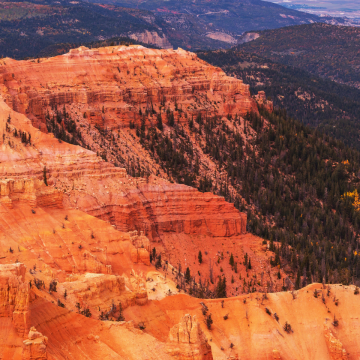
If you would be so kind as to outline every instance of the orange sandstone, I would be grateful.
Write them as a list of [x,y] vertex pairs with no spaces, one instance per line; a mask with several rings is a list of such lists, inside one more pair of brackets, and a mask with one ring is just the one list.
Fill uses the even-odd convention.
[[70,50],[68,54],[46,59],[19,61],[6,58],[0,62],[0,90],[5,102],[15,110],[28,116],[36,126],[41,127],[47,110],[55,106],[61,108],[65,105],[77,105],[71,109],[82,116],[83,112],[90,123],[108,129],[128,125],[130,120],[140,120],[139,110],[144,112],[152,106],[157,112],[161,112],[160,105],[164,110],[164,101],[171,109],[175,106],[183,111],[196,114],[202,112],[207,115],[218,114],[243,114],[256,108],[255,101],[251,99],[248,85],[243,84],[242,80],[229,77],[220,69],[212,66],[197,58],[195,54],[180,49],[155,50],[137,46],[115,46],[96,49],[89,49],[85,47]]
[[[247,86],[199,60],[192,54],[179,50],[151,50],[138,47],[116,47],[101,49],[77,49],[64,56],[36,61],[1,60],[0,129],[8,128],[0,142],[0,358],[19,360],[41,359],[62,360],[128,359],[132,360],[209,359],[342,359],[356,360],[359,353],[359,296],[354,294],[354,286],[331,285],[330,294],[317,283],[294,293],[280,292],[265,295],[257,292],[225,299],[201,300],[182,294],[173,295],[175,286],[166,270],[155,271],[149,260],[150,249],[155,245],[172,265],[190,266],[193,274],[198,271],[207,277],[211,259],[215,277],[221,273],[220,266],[228,278],[233,274],[228,262],[231,251],[239,265],[239,275],[246,275],[240,262],[246,252],[251,256],[253,269],[249,276],[257,276],[257,289],[281,289],[281,283],[276,283],[268,265],[270,254],[259,238],[246,234],[246,217],[220,197],[210,194],[202,194],[191,188],[151,176],[149,180],[131,178],[125,171],[105,162],[92,152],[57,140],[53,136],[39,131],[32,124],[41,127],[45,109],[52,105],[77,107],[80,114],[85,113],[90,122],[112,128],[138,119],[139,109],[152,102],[157,108],[163,95],[170,106],[176,103],[190,112],[229,113],[243,113],[255,107]],[[15,129],[31,134],[31,144],[26,145],[14,136]],[[214,321],[210,329],[205,325],[204,305]],[[235,294],[240,282],[236,278],[233,285],[228,284],[228,295]],[[199,265],[195,258],[199,250],[203,251],[204,263]],[[323,292],[325,301],[313,295],[314,288]],[[114,321],[120,314],[120,303],[126,321]],[[293,332],[284,332],[285,321],[292,325]],[[192,106],[196,97],[202,99],[196,110]],[[262,93],[257,100],[270,107]],[[106,313],[110,320],[100,321],[101,313]],[[337,328],[331,323],[335,315],[339,322]],[[44,167],[49,187],[44,185]],[[103,103],[106,109],[104,117],[100,107]],[[49,288],[56,282],[56,290]],[[338,299],[337,307],[332,297]]]

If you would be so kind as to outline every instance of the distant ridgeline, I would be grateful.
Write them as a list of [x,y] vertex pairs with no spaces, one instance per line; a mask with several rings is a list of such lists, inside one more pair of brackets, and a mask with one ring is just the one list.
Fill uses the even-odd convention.
[[115,38],[129,37],[133,34],[148,32],[157,32],[158,36],[163,36],[162,32],[154,25],[143,19],[149,13],[139,10],[118,8],[110,9],[97,5],[79,1],[73,2],[65,1],[61,2],[50,1],[39,4],[32,2],[0,3],[0,36],[2,40],[0,44],[0,56],[20,59],[45,55],[55,55],[63,52],[62,47],[70,49],[69,44],[76,44],[77,48],[80,44],[88,44],[92,42],[99,43],[104,40]]
[[259,32],[259,37],[254,41],[239,45],[238,49],[264,57],[283,64],[293,66],[307,71],[313,74],[355,87],[360,88],[360,27],[336,26],[320,23],[311,24],[287,27],[273,30],[267,30]]
[[285,109],[290,116],[299,120],[305,124],[315,127],[327,134],[341,140],[347,145],[360,150],[360,89],[338,83],[326,78],[312,74],[303,69],[283,64],[243,50],[231,49],[232,50],[198,52],[199,57],[213,65],[221,67],[229,76],[235,76],[250,85],[250,89],[253,94],[263,89],[267,96],[273,101],[275,106]]
[[251,0],[210,1],[166,1],[154,0],[143,2],[128,0],[117,1],[106,0],[90,2],[62,0],[30,0],[32,1],[8,2],[0,3],[0,56],[21,59],[28,57],[35,57],[45,49],[54,44],[83,44],[115,37],[127,37],[164,48],[179,47],[190,50],[229,48],[237,44],[244,31],[270,29],[298,24],[325,21],[320,17],[290,9],[265,1]]

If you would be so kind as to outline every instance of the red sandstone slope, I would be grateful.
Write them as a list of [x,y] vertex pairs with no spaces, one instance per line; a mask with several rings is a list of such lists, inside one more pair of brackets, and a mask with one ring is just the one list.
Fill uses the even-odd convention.
[[[340,285],[332,285],[325,289],[319,284],[313,284],[293,293],[287,292],[268,294],[265,300],[261,294],[244,295],[234,298],[226,299],[222,308],[221,299],[202,301],[208,309],[207,313],[212,315],[213,323],[209,331],[204,324],[203,307],[199,300],[183,295],[168,297],[158,302],[150,302],[142,309],[141,318],[147,326],[147,331],[157,338],[164,341],[170,328],[175,324],[179,322],[184,313],[195,315],[202,325],[211,346],[214,359],[243,359],[247,360],[290,359],[304,360],[309,359],[329,359],[334,360],[357,359],[359,355],[358,343],[357,339],[359,323],[359,295],[354,294],[354,286],[345,287]],[[135,308],[130,308],[125,311],[126,316],[133,316],[139,318]],[[292,330],[287,333],[284,329],[285,322],[290,324]],[[317,298],[313,295],[317,288]],[[334,324],[334,316],[338,322]],[[275,312],[278,318],[276,321]]]

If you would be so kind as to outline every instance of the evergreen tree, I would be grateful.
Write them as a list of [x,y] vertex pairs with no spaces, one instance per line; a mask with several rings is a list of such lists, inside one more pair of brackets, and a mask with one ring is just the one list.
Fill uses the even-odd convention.
[[231,253],[229,261],[229,264],[232,266],[230,267],[234,267],[234,258],[232,253]]
[[248,262],[248,256],[247,252],[244,256],[244,265],[246,266]]
[[297,273],[296,281],[295,284],[295,288],[296,290],[300,289],[300,285],[301,277],[300,268]]
[[208,329],[210,330],[213,323],[213,321],[210,313],[206,318],[206,324]]
[[172,127],[174,126],[174,115],[172,111],[168,116],[168,125]]
[[198,258],[199,264],[201,264],[203,260],[202,258],[202,254],[200,250],[198,254]]
[[123,310],[121,302],[119,304],[119,315],[117,319],[117,321],[125,321],[125,318],[123,314]]
[[224,276],[220,277],[219,275],[219,279],[215,290],[215,294],[216,298],[225,298],[227,297],[226,286],[226,277]]
[[43,171],[43,180],[45,185],[48,186],[47,179],[47,175],[46,166],[44,166]]
[[157,257],[156,263],[155,264],[155,268],[158,269],[162,267],[162,264],[161,255],[160,253]]
[[185,274],[185,279],[187,283],[189,283],[191,279],[191,276],[189,267],[187,267]]
[[161,114],[159,113],[157,117],[157,128],[161,131],[163,130],[163,126]]

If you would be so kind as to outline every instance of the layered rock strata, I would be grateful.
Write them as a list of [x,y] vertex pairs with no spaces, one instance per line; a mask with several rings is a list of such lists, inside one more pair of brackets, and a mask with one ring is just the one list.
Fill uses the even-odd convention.
[[[64,210],[74,208],[110,222],[120,231],[127,232],[137,230],[143,232],[153,245],[139,235],[139,240],[129,239],[134,235],[121,235],[132,243],[131,258],[133,263],[142,264],[149,264],[149,248],[155,246],[164,252],[164,258],[176,266],[179,262],[185,268],[189,266],[190,254],[196,257],[199,250],[205,251],[203,244],[207,243],[211,254],[212,264],[216,263],[218,253],[223,251],[222,247],[234,247],[233,252],[234,256],[243,257],[248,250],[238,246],[246,242],[246,216],[235,209],[233,205],[225,202],[223,198],[209,193],[201,193],[194,189],[183,185],[171,184],[167,181],[151,175],[147,180],[128,176],[125,170],[105,162],[90,151],[62,142],[33,128],[25,116],[13,111],[5,104],[0,102],[0,108],[4,110],[4,115],[0,121],[12,131],[5,132],[3,160],[0,165],[0,173],[8,185],[4,186],[4,199],[10,199],[13,207],[20,201],[12,201],[19,193],[12,190],[11,184],[25,184],[25,179],[32,191],[33,203],[25,202],[24,192],[22,204],[32,207],[36,204],[40,207],[61,207],[60,201],[62,197]],[[119,263],[111,263],[112,269],[107,268],[106,261],[98,259],[111,256],[110,247],[96,246],[96,242],[89,232],[89,240],[90,249],[82,249],[82,256],[74,263],[67,260],[70,256],[59,259],[66,272],[89,272],[109,274],[114,270],[118,273]],[[24,144],[14,133],[15,129],[19,129],[31,135],[31,144]],[[203,271],[194,267],[190,261],[192,272]],[[44,176],[46,176],[48,186],[44,186]],[[214,271],[214,276],[218,276],[219,268]],[[255,269],[257,261],[252,257]],[[203,276],[208,279],[208,270]],[[221,238],[221,249],[217,246]],[[113,251],[122,252],[121,247]],[[54,228],[50,228],[48,232],[53,233]],[[11,122],[6,122],[10,115]],[[189,244],[193,247],[188,252]],[[61,221],[56,227],[63,225]],[[265,285],[267,276],[265,271]]]
[[116,46],[96,49],[89,49],[85,47],[73,49],[67,54],[52,58],[26,61],[16,61],[8,58],[0,61],[0,91],[5,102],[16,111],[25,114],[38,126],[44,124],[46,112],[49,108],[77,105],[72,110],[68,109],[73,115],[79,114],[87,118],[89,123],[107,129],[128,126],[130,121],[140,121],[142,113],[149,111],[165,114],[165,109],[170,108],[176,112],[181,121],[187,121],[182,112],[197,114],[201,112],[208,115],[244,114],[257,107],[250,96],[249,87],[239,80],[226,76],[222,70],[214,67],[197,58],[195,54],[182,50],[158,50],[148,49],[141,46]]
[[48,207],[63,208],[63,194],[54,188],[45,186],[44,181],[34,178],[26,178],[17,180],[7,179],[0,181],[0,203],[12,209],[13,205],[13,202],[22,202],[27,204],[32,207]]

